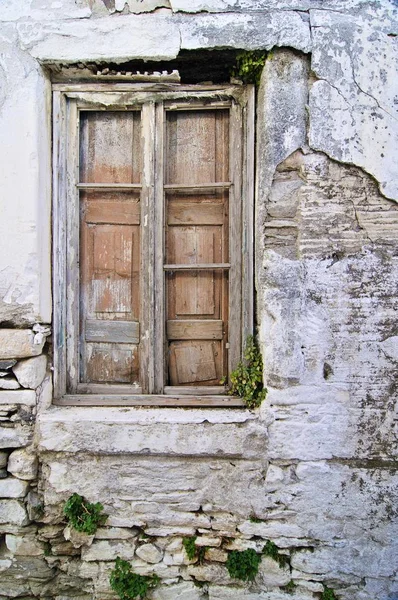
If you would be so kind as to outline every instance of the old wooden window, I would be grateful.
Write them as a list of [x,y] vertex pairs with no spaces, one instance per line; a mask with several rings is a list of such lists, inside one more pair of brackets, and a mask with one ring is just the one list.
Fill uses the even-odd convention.
[[55,367],[56,397],[60,403],[106,404],[239,405],[241,401],[227,396],[224,382],[241,357],[243,341],[251,331],[253,315],[252,256],[253,124],[253,88],[241,86],[138,86],[134,84],[54,85],[54,231]]

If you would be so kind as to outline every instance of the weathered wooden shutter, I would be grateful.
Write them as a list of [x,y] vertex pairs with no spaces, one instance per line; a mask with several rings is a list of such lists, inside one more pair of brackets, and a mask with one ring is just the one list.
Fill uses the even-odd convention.
[[140,294],[140,200],[139,186],[141,175],[141,136],[139,111],[118,112],[114,111],[82,111],[80,119],[80,319],[80,375],[79,380],[81,384],[139,384]]
[[165,153],[166,225],[165,248],[166,264],[166,329],[168,348],[168,377],[170,386],[212,386],[220,384],[220,380],[227,372],[228,307],[229,231],[229,110],[205,108],[196,110],[171,110],[167,112]]

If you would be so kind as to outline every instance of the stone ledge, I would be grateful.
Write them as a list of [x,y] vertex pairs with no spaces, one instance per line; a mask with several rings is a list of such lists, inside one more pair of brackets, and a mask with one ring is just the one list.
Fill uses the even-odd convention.
[[253,414],[245,410],[206,410],[156,409],[152,410],[116,408],[102,408],[88,409],[77,407],[53,408],[38,417],[38,429],[39,451],[71,452],[87,452],[93,454],[120,454],[195,456],[207,456],[243,458],[250,459],[265,455],[267,444],[267,426]]

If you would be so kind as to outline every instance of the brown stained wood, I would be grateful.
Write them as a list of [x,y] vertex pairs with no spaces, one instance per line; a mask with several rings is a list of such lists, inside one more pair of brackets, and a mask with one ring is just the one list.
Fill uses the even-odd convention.
[[[60,293],[59,310],[67,316],[68,324],[59,335],[60,345],[68,332],[68,363],[69,391],[77,390],[92,394],[110,384],[90,382],[92,376],[100,381],[102,376],[123,379],[111,386],[113,391],[129,389],[135,394],[139,389],[159,395],[163,388],[163,352],[166,321],[189,322],[211,323],[217,320],[217,338],[212,341],[201,338],[199,329],[190,331],[193,337],[170,339],[170,383],[179,380],[170,389],[182,386],[183,395],[212,389],[220,391],[219,379],[227,373],[227,356],[229,352],[229,370],[240,356],[242,316],[246,333],[249,328],[253,313],[251,300],[243,307],[236,291],[252,290],[250,245],[252,179],[251,174],[242,176],[242,164],[253,167],[253,154],[250,150],[254,125],[242,123],[253,116],[253,99],[243,86],[166,86],[160,91],[167,105],[166,113],[159,99],[159,89],[152,85],[83,84],[61,88],[72,91],[59,95],[59,106],[63,97],[69,107],[65,119],[68,123],[68,138],[76,147],[64,157],[69,169],[64,192],[56,180],[61,193],[57,208],[63,201],[68,207],[68,221],[76,208],[76,203],[69,204],[67,197],[77,198],[76,185],[82,190],[82,224],[80,252],[86,252],[86,267],[80,262],[83,281],[89,281],[88,273],[97,273],[99,282],[81,294],[81,334],[84,341],[86,320],[110,323],[140,319],[141,340],[138,345],[109,342],[87,342],[87,356],[93,361],[88,370],[82,369],[84,383],[78,383],[78,354],[75,291],[79,289],[79,280],[73,279],[74,266],[68,276],[69,289],[73,290],[64,311],[66,292]],[[69,226],[68,263],[77,265],[79,259],[78,228]],[[82,109],[81,178],[79,183],[76,135],[78,123],[77,108]],[[139,123],[130,134],[131,145],[127,152],[128,124],[118,136],[116,122],[124,122],[126,115]],[[178,316],[176,311],[183,295],[187,297],[200,278],[204,281],[183,305],[190,310],[200,311]],[[134,202],[134,208],[125,204],[126,192],[141,191],[141,203]],[[187,264],[176,255],[171,259],[180,235],[177,250],[181,255],[188,249],[194,262]],[[62,163],[62,147],[54,136],[55,159]],[[201,243],[207,253],[212,246],[212,258],[199,259]],[[184,239],[184,230],[195,229],[194,242]],[[163,305],[163,283],[165,270],[167,282],[166,303]],[[97,127],[92,117],[97,112],[105,127]],[[62,112],[55,101],[54,114],[62,120]],[[65,391],[60,377],[57,384],[61,396]],[[243,211],[244,235],[242,239],[242,202],[248,205]],[[115,110],[118,101],[130,110]],[[131,282],[129,294],[123,283],[127,278]],[[133,252],[130,262],[125,257],[130,246]],[[143,360],[139,368],[137,355],[142,352]],[[91,193],[103,195],[87,201]],[[130,385],[140,378],[142,387]],[[142,131],[139,122],[140,114],[144,114]],[[191,103],[190,92],[195,92],[195,101]],[[62,259],[59,281],[62,289]],[[179,284],[184,294],[175,293]],[[167,202],[164,206],[164,190],[167,190]],[[231,96],[236,98],[230,112]],[[164,225],[166,229],[165,245],[163,241]],[[165,115],[167,123],[164,129],[162,122]],[[122,146],[123,158],[117,155]],[[166,186],[161,184],[165,172]],[[143,215],[138,221],[138,208]],[[105,284],[109,276],[113,284]],[[62,349],[58,355],[62,365]],[[131,235],[122,228],[131,228]],[[128,370],[130,379],[124,383]],[[157,108],[152,102],[156,95]],[[120,199],[110,198],[119,193]],[[166,305],[167,315],[161,314]],[[189,383],[191,376],[198,380]]]
[[85,338],[87,342],[101,342],[122,343],[139,344],[139,322],[135,321],[113,321],[96,319],[98,320],[86,320],[85,327]]
[[107,201],[89,201],[86,208],[85,219],[86,223],[110,223],[115,224],[138,225],[140,224],[140,207],[139,202],[129,202],[125,201],[121,202]]
[[206,204],[202,202],[192,202],[188,203],[178,202],[169,202],[168,209],[168,225],[224,225],[224,208],[223,204]]
[[[228,181],[228,178],[217,179],[216,170],[216,113],[225,111],[210,110],[204,111],[196,111],[179,111],[167,113],[166,138],[167,158],[166,183],[171,185],[180,184],[188,185],[199,184],[207,184],[218,181]],[[222,170],[223,164],[217,168]]]
[[198,395],[205,396],[225,396],[229,390],[226,387],[221,385],[217,386],[206,386],[164,386],[164,394],[174,396],[194,396]]
[[165,264],[163,268],[166,271],[182,271],[215,270],[227,270],[231,267],[230,263],[207,263],[205,264],[201,263],[189,264],[191,265],[183,264]]
[[182,395],[169,396],[165,395],[124,395],[122,394],[118,396],[110,395],[71,395],[55,400],[54,404],[58,406],[144,406],[183,407],[212,408],[228,407],[229,408],[245,408],[245,404],[240,398],[228,396],[200,396],[200,395],[189,397]]
[[[199,273],[180,273],[175,275],[175,310],[177,315],[213,315],[215,310],[214,285],[214,277],[212,272]],[[188,228],[172,228],[175,259],[182,263],[205,263],[209,264],[215,260],[215,233],[211,228],[203,229],[192,227]]]
[[141,170],[140,133],[140,113],[136,111],[121,112],[117,111],[83,111],[81,115],[80,176],[80,182],[95,183],[139,183]]
[[191,339],[200,340],[211,340],[222,339],[223,335],[223,322],[219,320],[170,320],[167,323],[167,336],[169,340],[187,340]]
[[216,342],[188,341],[180,341],[178,342],[171,342],[169,347],[170,361],[170,385],[176,385],[191,384],[203,382],[213,383],[217,378],[217,371],[215,361],[219,344]]
[[96,394],[117,396],[124,395],[142,395],[142,389],[139,385],[100,383],[80,383],[77,387],[76,394]]
[[136,346],[127,344],[93,343],[86,343],[87,361],[87,383],[91,382],[104,383],[130,383],[138,381],[139,372],[138,363],[138,350]]

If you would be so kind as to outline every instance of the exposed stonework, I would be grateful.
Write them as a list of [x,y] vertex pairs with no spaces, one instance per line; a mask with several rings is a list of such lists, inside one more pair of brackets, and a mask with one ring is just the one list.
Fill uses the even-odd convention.
[[[151,594],[152,600],[318,600],[327,584],[340,600],[394,600],[397,596],[397,360],[398,218],[396,166],[397,98],[396,80],[398,19],[394,1],[340,0],[143,0],[3,0],[0,13],[0,124],[4,138],[0,151],[3,179],[1,194],[5,200],[0,225],[0,569],[0,600],[115,600],[108,580],[117,555],[129,560],[135,573],[159,575],[162,583]],[[50,329],[33,324],[51,322],[50,249],[50,86],[44,65],[90,61],[109,63],[140,59],[173,60],[180,50],[221,48],[269,50],[257,100],[256,271],[258,321],[268,396],[260,410],[105,408],[52,408]],[[108,519],[93,536],[81,535],[67,526],[63,513],[64,502],[76,491],[92,502],[102,501]],[[251,549],[261,552],[270,539],[287,558],[284,566],[266,555],[252,584],[231,579],[225,566],[230,552]],[[203,560],[188,558],[182,540],[192,535]]]

